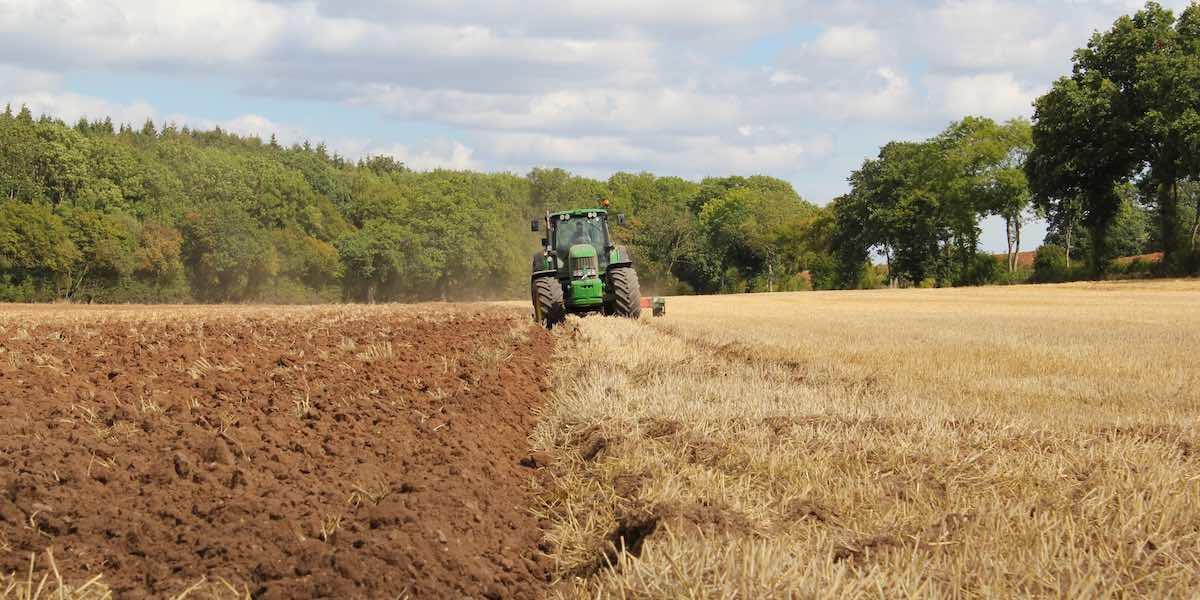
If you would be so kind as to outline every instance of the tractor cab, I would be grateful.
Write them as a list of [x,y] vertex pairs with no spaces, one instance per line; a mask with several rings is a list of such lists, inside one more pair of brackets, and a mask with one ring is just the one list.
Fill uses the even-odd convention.
[[[599,256],[608,250],[608,215],[603,211],[589,211],[582,215],[571,215],[569,211],[550,216],[550,230],[552,245],[560,257],[570,256],[571,248],[578,246],[591,246],[595,252],[594,256]],[[570,265],[573,271],[574,265]]]
[[563,276],[570,276],[575,269],[568,260],[574,247],[584,245],[593,247],[596,264],[595,270],[598,274],[607,267],[609,250],[612,246],[607,220],[608,215],[605,209],[586,209],[554,213],[550,213],[546,219],[548,229],[547,244],[558,259],[556,267]]

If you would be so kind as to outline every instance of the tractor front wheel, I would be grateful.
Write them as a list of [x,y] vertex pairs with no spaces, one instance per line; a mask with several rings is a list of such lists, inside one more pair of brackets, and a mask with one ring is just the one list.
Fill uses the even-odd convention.
[[638,278],[635,269],[631,267],[616,267],[609,270],[609,281],[612,287],[612,301],[609,313],[615,315],[637,319],[641,316],[640,289]]
[[531,288],[535,320],[550,330],[565,319],[566,311],[564,303],[562,287],[554,277],[540,277],[532,281]]

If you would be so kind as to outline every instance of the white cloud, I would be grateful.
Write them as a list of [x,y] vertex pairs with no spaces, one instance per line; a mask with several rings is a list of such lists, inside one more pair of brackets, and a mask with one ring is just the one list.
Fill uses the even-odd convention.
[[59,87],[62,77],[56,74],[40,70],[24,68],[19,66],[0,63],[0,89],[9,94],[14,94],[33,91],[39,91]]
[[748,31],[755,32],[774,27],[779,21],[806,11],[809,3],[801,1],[783,2],[776,0],[660,0],[653,2],[638,0],[494,0],[484,3],[473,0],[417,0],[401,3],[383,3],[373,0],[316,0],[320,13],[378,21],[506,23],[536,35],[549,33],[574,35],[589,34],[607,35],[615,31],[634,29],[650,30],[681,38],[724,36],[744,37]]
[[806,84],[811,81],[807,76],[784,69],[771,69],[768,80],[772,86],[800,84]]
[[[261,115],[245,114],[226,119],[216,119],[176,113],[165,115],[155,106],[144,100],[137,100],[127,103],[115,102],[99,97],[60,90],[61,82],[55,78],[39,78],[33,81],[47,85],[48,89],[11,94],[0,93],[0,104],[10,104],[14,107],[27,106],[35,116],[48,115],[71,124],[81,118],[100,120],[107,117],[117,124],[129,124],[136,128],[149,119],[161,126],[168,123],[181,127],[186,126],[196,129],[212,129],[216,127],[245,136],[256,136],[265,140],[276,134],[279,143],[288,144],[305,140],[304,132],[292,127],[277,123]],[[0,84],[4,81],[4,70],[0,67]]]
[[846,117],[865,116],[879,118],[903,114],[907,109],[913,94],[912,86],[908,78],[892,68],[880,67],[874,71],[883,86],[865,94],[849,95],[836,94],[826,99],[832,107],[845,106]]
[[932,96],[939,102],[947,114],[958,115],[981,115],[1001,119],[1032,115],[1032,102],[1045,89],[1024,86],[1018,82],[1012,73],[989,73],[945,79],[932,79],[927,82]]
[[250,0],[206,0],[202,2],[165,3],[154,0],[62,0],[54,2],[31,0],[0,0],[0,56],[61,68],[81,66],[119,68],[166,72],[196,72],[259,79],[286,76],[294,86],[307,87],[315,94],[328,81],[421,81],[428,88],[439,72],[452,79],[470,71],[472,79],[495,84],[510,79],[526,80],[574,74],[598,79],[620,73],[642,78],[653,69],[654,42],[632,30],[604,36],[525,33],[521,28],[461,19],[424,22],[405,17],[384,22],[367,13],[360,16],[333,16],[319,11],[315,2],[273,3]]
[[831,26],[822,32],[813,43],[817,56],[838,60],[861,61],[878,61],[883,49],[883,41],[881,35],[875,30],[860,24],[846,26],[840,25]]
[[235,133],[242,136],[253,136],[265,141],[270,139],[273,134],[280,145],[288,145],[309,140],[315,142],[319,141],[311,138],[303,131],[295,127],[279,123],[260,115],[249,113],[226,119],[218,119],[199,117],[191,115],[175,114],[168,115],[162,119],[163,123],[171,123],[179,127],[187,126],[193,129],[208,130],[219,127],[225,131]]
[[[1047,18],[1046,11],[1032,5],[994,0],[965,1],[953,0],[941,4],[921,20],[929,35],[919,40],[929,51],[929,55],[935,62],[964,69],[994,69],[1026,65],[1052,57],[1059,60],[1068,60],[1074,41],[1068,34],[1069,25]],[[1064,45],[1065,51],[1052,54],[1051,49]]]
[[11,103],[14,107],[25,105],[36,115],[50,115],[71,123],[83,117],[94,120],[109,117],[116,123],[130,123],[139,125],[147,119],[156,117],[158,113],[151,105],[143,101],[137,101],[130,103],[118,103],[95,97],[68,92],[39,91],[5,96],[0,92],[0,102]]
[[856,73],[854,77],[837,80],[813,78],[814,86],[799,76],[795,77],[796,84],[776,93],[758,97],[748,110],[751,114],[781,116],[803,115],[810,118],[814,116],[841,121],[877,120],[890,120],[909,117],[914,113],[917,96],[909,78],[894,68],[879,66],[863,73]]
[[431,91],[383,85],[365,87],[359,95],[351,100],[353,104],[374,107],[403,118],[433,119],[459,126],[475,129],[514,129],[590,133],[606,131],[631,132],[661,132],[707,130],[729,126],[737,121],[742,113],[737,98],[725,94],[700,91],[694,87],[668,87],[644,90],[592,89],[561,90],[538,94],[475,93],[452,90]]
[[22,45],[34,41],[37,46],[50,46],[55,54],[83,64],[137,63],[160,64],[176,62],[208,64],[244,60],[256,55],[280,36],[286,24],[286,10],[280,6],[235,0],[207,0],[203,2],[162,3],[151,0],[130,0],[117,3],[111,0],[63,0],[56,2],[41,2],[34,0],[4,0],[0,5],[0,34],[12,43],[9,49],[20,53]]
[[539,164],[581,166],[587,171],[596,172],[590,165],[604,164],[613,166],[608,172],[619,169],[634,170],[648,169],[660,172],[681,174],[691,177],[733,173],[750,174],[760,173],[789,176],[829,156],[833,147],[832,136],[821,135],[781,142],[753,139],[753,132],[749,135],[739,139],[716,136],[686,136],[646,139],[604,135],[571,136],[519,133],[493,133],[480,136],[480,149],[495,161],[525,168]]
[[748,0],[659,0],[651,3],[640,0],[612,0],[604,2],[591,2],[583,0],[570,0],[565,2],[544,2],[540,8],[558,12],[562,17],[598,20],[602,22],[634,22],[646,25],[686,25],[696,27],[724,27],[749,24],[760,22],[769,16],[780,12],[778,6],[770,2],[759,2]]
[[397,144],[389,147],[368,150],[367,154],[378,155],[390,155],[410,168],[417,170],[430,170],[439,168],[457,170],[479,170],[484,168],[484,164],[474,158],[474,150],[458,141],[445,139],[435,139],[422,146]]

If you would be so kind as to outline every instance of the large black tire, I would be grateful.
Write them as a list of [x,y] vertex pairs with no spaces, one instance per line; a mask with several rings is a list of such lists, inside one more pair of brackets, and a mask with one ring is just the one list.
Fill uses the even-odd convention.
[[639,281],[635,269],[631,267],[617,267],[609,269],[609,281],[613,289],[613,298],[610,310],[610,314],[637,319],[641,317],[641,301]]
[[538,277],[531,282],[531,290],[534,311],[534,319],[548,329],[562,323],[566,315],[562,288],[558,280],[552,277]]

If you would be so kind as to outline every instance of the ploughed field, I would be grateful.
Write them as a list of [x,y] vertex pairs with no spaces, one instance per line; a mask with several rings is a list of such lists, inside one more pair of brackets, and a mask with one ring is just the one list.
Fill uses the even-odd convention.
[[33,595],[43,576],[56,599],[59,577],[79,597],[174,597],[178,595],[279,598],[328,597],[536,597],[553,566],[537,548],[542,535],[530,511],[529,469],[520,465],[545,387],[552,339],[521,311],[496,306],[427,306],[406,307],[5,307],[0,310],[0,577],[0,595]]

